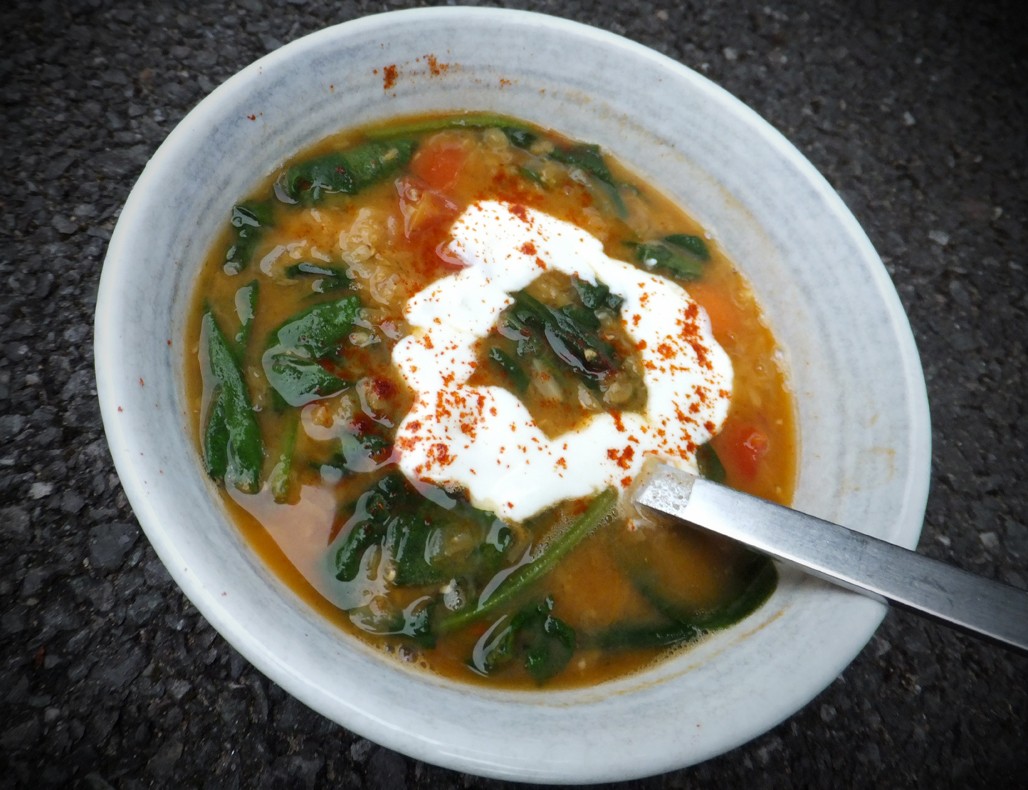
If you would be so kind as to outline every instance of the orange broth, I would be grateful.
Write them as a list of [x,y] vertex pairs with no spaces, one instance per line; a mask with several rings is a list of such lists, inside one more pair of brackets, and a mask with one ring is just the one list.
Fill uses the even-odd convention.
[[[585,686],[634,672],[726,624],[719,614],[749,596],[747,612],[760,604],[774,587],[774,570],[767,561],[713,536],[615,517],[606,518],[551,570],[497,611],[452,630],[444,621],[474,604],[514,567],[532,563],[577,522],[589,501],[568,501],[522,524],[503,524],[469,506],[460,493],[421,485],[419,495],[397,474],[391,436],[413,401],[390,359],[390,349],[409,331],[402,312],[408,297],[457,268],[446,249],[451,224],[469,204],[486,198],[528,206],[573,223],[601,240],[609,256],[631,262],[642,244],[684,234],[702,240],[674,250],[699,274],[658,271],[683,286],[709,314],[714,333],[735,367],[729,418],[711,444],[729,486],[785,504],[791,502],[797,463],[793,402],[771,333],[744,278],[691,218],[605,153],[516,120],[465,114],[414,118],[333,136],[277,169],[233,214],[200,274],[187,338],[186,383],[201,457],[242,534],[278,577],[332,623],[403,661],[461,681],[519,688]],[[570,430],[595,411],[641,408],[646,392],[614,308],[595,309],[597,337],[618,352],[619,371],[576,378],[562,369],[537,332],[535,351],[518,359],[518,336],[489,335],[472,382],[516,389],[537,422],[551,436]],[[319,305],[352,303],[360,308],[310,367],[309,349],[273,355],[274,337],[297,316]],[[525,289],[542,302],[580,307],[573,282],[550,277]],[[371,154],[367,183],[341,184],[334,181],[356,159],[322,159],[355,150]],[[266,366],[269,353],[287,369],[293,383],[272,384]],[[255,438],[261,450],[248,475],[239,471]],[[503,349],[516,371],[489,362],[492,347]],[[296,395],[297,380],[321,382]],[[421,501],[422,494],[450,510]]]

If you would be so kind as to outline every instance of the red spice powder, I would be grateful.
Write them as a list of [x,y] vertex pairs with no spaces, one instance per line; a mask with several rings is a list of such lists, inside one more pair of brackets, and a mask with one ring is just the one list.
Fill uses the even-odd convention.
[[449,70],[449,64],[445,63],[439,63],[436,57],[430,54],[426,56],[430,72],[432,76],[439,76]]
[[607,458],[614,461],[623,469],[627,469],[631,466],[635,453],[635,448],[629,445],[619,452],[616,448],[611,448],[607,450]]
[[428,455],[430,460],[436,463],[440,466],[447,466],[452,463],[454,459],[450,456],[448,448],[444,442],[435,443],[429,448]]
[[396,385],[388,379],[380,378],[376,378],[373,385],[373,390],[378,397],[383,400],[389,400],[396,394]]
[[508,207],[511,214],[527,224],[530,224],[530,220],[525,206],[520,204],[515,204]]

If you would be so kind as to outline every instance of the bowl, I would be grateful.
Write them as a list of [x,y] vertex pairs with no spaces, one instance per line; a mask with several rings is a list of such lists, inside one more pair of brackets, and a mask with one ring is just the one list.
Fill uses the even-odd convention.
[[923,376],[907,319],[878,255],[839,197],[797,150],[755,113],[715,85],[677,62],[618,36],[557,18],[507,10],[437,8],[388,13],[352,21],[300,39],[264,57],[220,86],[181,122],[149,162],[123,209],[106,256],[97,303],[95,345],[98,390],[107,437],[126,494],[150,542],[184,592],[213,626],[256,667],[302,702],[355,733],[415,758],[469,773],[532,782],[601,782],[651,775],[703,761],[761,734],[802,707],[837,676],[866,644],[885,613],[884,605],[786,570],[772,599],[745,621],[642,673],[587,689],[521,692],[473,688],[391,663],[319,617],[264,567],[236,529],[203,472],[193,442],[183,384],[185,321],[199,267],[232,206],[286,157],[341,128],[413,113],[471,109],[514,115],[604,147],[676,200],[708,229],[748,278],[784,351],[797,404],[801,460],[794,507],[907,547],[917,544],[926,501],[930,466],[929,421]]

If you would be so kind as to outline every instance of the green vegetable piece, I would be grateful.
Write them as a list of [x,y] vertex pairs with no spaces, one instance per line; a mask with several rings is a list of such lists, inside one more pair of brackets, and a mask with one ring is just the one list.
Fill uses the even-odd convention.
[[259,288],[258,280],[254,280],[235,291],[234,302],[237,316],[240,322],[240,329],[236,334],[235,339],[237,346],[244,349],[248,341],[256,311]]
[[396,138],[387,140],[371,140],[345,151],[326,154],[292,166],[286,173],[284,186],[289,198],[318,204],[327,194],[338,193],[353,195],[399,171],[410,160],[416,145],[413,140]]
[[531,147],[538,137],[535,133],[527,129],[519,127],[505,127],[503,130],[508,139],[514,146],[524,149]]
[[352,608],[348,612],[351,622],[364,631],[381,635],[400,635],[410,637],[425,647],[434,646],[435,638],[431,628],[431,621],[434,604],[431,598],[426,596],[417,599],[402,610],[386,597],[378,595],[371,603]]
[[377,140],[418,135],[447,129],[462,128],[472,129],[499,128],[510,136],[511,132],[531,133],[518,121],[503,115],[488,113],[468,113],[463,115],[424,119],[401,125],[392,125],[378,129],[368,131],[366,135],[368,139]]
[[571,279],[582,305],[590,310],[599,310],[605,308],[617,314],[623,302],[623,298],[611,292],[608,286],[598,280],[595,285],[576,276]]
[[284,274],[291,279],[298,279],[302,277],[312,277],[312,290],[316,293],[326,293],[347,288],[350,284],[350,279],[342,270],[335,268],[304,261],[287,267]]
[[436,566],[429,561],[427,546],[435,537],[440,528],[434,527],[425,520],[412,515],[391,517],[387,523],[384,546],[392,562],[395,575],[392,581],[399,586],[414,586],[446,581],[449,577],[445,570]]
[[687,234],[674,234],[664,237],[664,241],[669,244],[689,252],[702,261],[706,261],[710,259],[710,254],[709,249],[704,239],[700,236]]
[[719,457],[713,447],[710,443],[706,443],[698,448],[696,452],[696,458],[699,471],[701,476],[716,483],[724,483],[726,478],[726,471]]
[[341,581],[348,582],[353,581],[359,572],[362,558],[369,547],[377,544],[380,534],[379,526],[373,522],[368,521],[357,524],[348,534],[346,539],[337,551],[335,560],[336,570],[336,578]]
[[345,433],[340,438],[340,450],[324,465],[336,469],[345,476],[374,471],[388,462],[388,451],[392,446],[388,440],[380,436],[373,434],[358,435],[350,433]]
[[636,259],[646,267],[663,269],[684,280],[696,280],[703,276],[706,262],[710,259],[709,250],[701,237],[682,234],[674,234],[659,240],[640,244],[628,244],[634,248]]
[[438,633],[451,632],[490,615],[510,602],[547,574],[588,535],[613,513],[619,496],[614,488],[608,488],[593,499],[586,511],[564,531],[550,542],[528,563],[517,568],[499,585],[485,601],[479,600],[476,606],[466,608],[446,616],[437,623]]
[[272,224],[273,212],[271,201],[248,201],[234,206],[230,220],[235,236],[234,241],[226,253],[224,268],[230,274],[237,274],[248,266],[266,228]]
[[205,431],[205,457],[208,470],[212,477],[247,493],[254,493],[260,488],[260,475],[264,459],[263,442],[242,373],[212,313],[208,311],[202,318],[201,342],[206,349],[206,362],[213,385],[213,405],[208,425]]
[[269,476],[269,482],[274,500],[278,503],[289,502],[292,498],[292,477],[293,459],[298,431],[299,421],[299,412],[294,411],[284,432],[283,440],[278,459]]
[[520,175],[529,181],[539,186],[545,187],[545,183],[540,173],[533,169],[526,166],[519,166],[517,169]]
[[228,467],[228,453],[229,435],[228,428],[225,418],[225,407],[224,400],[219,397],[214,400],[204,433],[203,448],[204,462],[209,475],[212,479],[223,480]]
[[576,167],[589,174],[601,184],[610,200],[618,216],[623,217],[627,215],[627,210],[621,197],[618,186],[603,157],[600,147],[594,144],[577,143],[567,147],[557,147],[549,154],[550,158],[572,167]]
[[592,144],[579,143],[563,148],[556,148],[548,155],[555,160],[573,167],[578,167],[606,184],[613,186],[615,182],[598,145]]
[[360,302],[358,296],[349,296],[338,300],[319,304],[305,310],[289,319],[271,334],[262,358],[262,365],[269,382],[278,394],[291,406],[298,407],[318,399],[333,395],[346,387],[347,383],[323,366],[322,361],[331,361],[337,357],[338,347],[345,339],[360,310]]
[[553,677],[565,668],[574,652],[576,644],[575,630],[552,614],[554,603],[552,596],[548,596],[543,602],[526,607],[511,618],[504,616],[487,631],[475,646],[470,664],[475,670],[488,675],[508,664],[519,654],[523,657],[523,663],[527,671],[540,684]]
[[524,393],[529,384],[529,380],[528,376],[514,360],[500,348],[496,347],[492,347],[489,351],[488,357],[507,375],[515,389],[519,393]]
[[649,649],[686,644],[700,638],[705,633],[693,625],[685,624],[672,624],[657,626],[615,626],[600,633],[589,636],[584,641],[590,646],[606,650],[623,649]]
[[598,337],[599,322],[594,314],[575,307],[553,308],[540,302],[525,291],[514,293],[514,303],[510,309],[515,319],[523,325],[543,330],[544,336],[552,351],[579,376],[581,380],[589,386],[595,388],[599,379],[617,368],[616,354],[612,346]]
[[661,600],[658,592],[644,584],[639,586],[640,591],[648,598],[670,619],[670,623],[652,627],[638,626],[625,627],[617,626],[587,637],[585,641],[590,645],[607,649],[617,648],[630,649],[669,646],[695,640],[709,632],[723,629],[738,622],[754,612],[770,597],[777,585],[778,575],[773,563],[766,557],[753,553],[743,572],[750,577],[744,588],[728,602],[708,612],[683,612]]

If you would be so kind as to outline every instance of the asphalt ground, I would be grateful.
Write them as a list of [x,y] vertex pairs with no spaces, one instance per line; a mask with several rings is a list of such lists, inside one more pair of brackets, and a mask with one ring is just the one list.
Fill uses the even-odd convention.
[[[505,786],[418,762],[377,746],[308,710],[248,665],[183,598],[144,538],[119,485],[105,442],[96,400],[91,343],[96,290],[107,242],[128,192],[150,155],[192,106],[234,72],[278,46],[333,23],[417,2],[7,2],[0,14],[0,140],[4,170],[0,204],[0,785],[14,787],[312,787],[429,788]],[[1028,588],[1028,494],[1025,487],[1028,164],[1028,31],[1018,3],[769,1],[763,4],[567,2],[503,3],[587,22],[651,46],[711,78],[755,109],[798,147],[840,192],[881,255],[908,313],[925,370],[933,423],[932,489],[919,551],[987,576]],[[1028,659],[893,610],[854,664],[803,710],[750,744],[696,767],[620,785],[627,788],[730,787],[1005,787],[1021,785],[1028,769]]]

